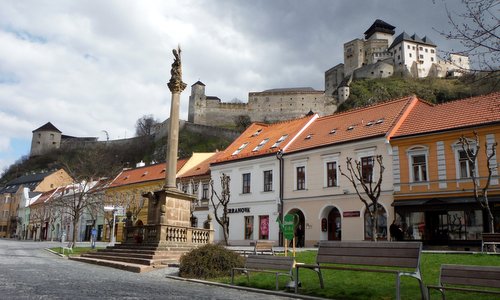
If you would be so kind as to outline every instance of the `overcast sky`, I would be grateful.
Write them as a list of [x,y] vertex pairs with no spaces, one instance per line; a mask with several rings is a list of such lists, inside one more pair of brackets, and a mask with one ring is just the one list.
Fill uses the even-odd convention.
[[[103,130],[108,131],[110,140],[133,136],[135,121],[143,115],[153,114],[156,119],[163,121],[169,116],[170,93],[166,85],[170,77],[170,66],[173,61],[172,51],[179,43],[182,49],[183,79],[189,86],[181,95],[181,118],[186,120],[190,86],[198,80],[206,84],[206,95],[217,96],[227,102],[235,98],[247,101],[248,92],[287,87],[312,87],[319,90],[324,90],[324,71],[341,62],[343,58],[343,44],[353,39],[363,37],[363,32],[378,18],[396,26],[396,35],[404,31],[428,37],[438,45],[438,49],[449,50],[454,47],[433,29],[449,29],[442,0],[384,0],[314,1],[246,0],[112,1],[2,0],[0,4],[0,172],[22,156],[29,154],[32,131],[49,121],[65,134],[75,136],[95,136],[102,140],[107,139]],[[459,1],[448,0],[448,7],[452,10]]]

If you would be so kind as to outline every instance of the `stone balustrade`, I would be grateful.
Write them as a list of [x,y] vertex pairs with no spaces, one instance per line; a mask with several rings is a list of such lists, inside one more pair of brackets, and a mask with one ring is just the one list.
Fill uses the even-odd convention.
[[133,243],[140,244],[157,243],[176,244],[190,244],[201,245],[211,243],[213,242],[214,229],[208,229],[168,225],[144,225],[142,226],[130,226],[125,228],[125,243]]

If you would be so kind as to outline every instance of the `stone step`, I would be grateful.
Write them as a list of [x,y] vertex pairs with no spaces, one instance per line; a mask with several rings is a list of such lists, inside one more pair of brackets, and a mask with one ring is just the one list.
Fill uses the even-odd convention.
[[80,257],[88,258],[99,259],[111,261],[125,262],[134,264],[143,265],[153,265],[153,260],[151,259],[137,258],[125,257],[121,257],[109,255],[103,255],[95,253],[85,253],[80,255],[82,256]]
[[92,256],[108,256],[117,257],[134,258],[147,259],[152,260],[159,259],[178,258],[184,253],[182,252],[159,252],[161,251],[151,253],[133,252],[134,251],[129,252],[111,251],[97,251],[99,252],[86,253],[88,254],[92,254]]
[[89,263],[103,266],[115,268],[131,272],[139,273],[153,270],[157,268],[162,268],[167,266],[160,264],[156,265],[143,265],[125,262],[107,260],[103,259],[91,258],[79,256],[70,256],[69,259],[81,262]]

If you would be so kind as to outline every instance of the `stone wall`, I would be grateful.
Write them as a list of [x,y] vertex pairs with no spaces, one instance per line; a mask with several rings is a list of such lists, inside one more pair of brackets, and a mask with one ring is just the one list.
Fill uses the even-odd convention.
[[205,96],[205,87],[203,83],[198,82],[192,86],[188,116],[190,121],[195,124],[214,126],[223,126],[234,125],[237,117],[243,115],[249,117],[252,122],[274,122],[292,119],[304,116],[310,111],[324,115],[332,114],[336,110],[337,106],[336,100],[331,96],[326,96],[324,92],[308,88],[273,89],[261,92],[250,92],[248,98],[248,103],[232,103],[222,102],[218,97]]

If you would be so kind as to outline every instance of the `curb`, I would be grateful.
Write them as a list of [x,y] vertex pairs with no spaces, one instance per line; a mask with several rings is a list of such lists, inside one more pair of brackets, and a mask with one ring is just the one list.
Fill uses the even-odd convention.
[[324,298],[312,296],[298,294],[280,291],[258,289],[256,288],[239,286],[222,283],[207,281],[198,279],[184,278],[178,276],[170,275],[166,275],[166,278],[182,281],[209,285],[246,291],[263,294],[278,296],[292,298],[296,299],[317,300],[323,300],[329,298]]
[[43,249],[55,255],[57,255],[63,258],[68,258],[68,257],[60,253],[54,251],[48,248]]

